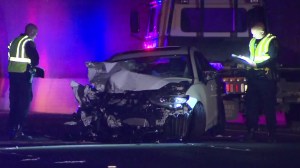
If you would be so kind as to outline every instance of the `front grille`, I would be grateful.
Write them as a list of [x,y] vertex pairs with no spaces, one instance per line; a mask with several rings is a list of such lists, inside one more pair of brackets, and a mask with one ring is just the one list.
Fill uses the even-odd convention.
[[170,139],[180,139],[184,138],[187,134],[189,125],[190,115],[187,113],[183,114],[180,114],[176,116],[169,116],[166,121],[166,123],[164,126],[164,132],[166,137]]

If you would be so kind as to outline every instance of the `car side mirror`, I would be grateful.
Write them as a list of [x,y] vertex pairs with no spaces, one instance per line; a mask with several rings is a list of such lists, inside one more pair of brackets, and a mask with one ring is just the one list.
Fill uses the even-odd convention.
[[140,26],[139,23],[139,14],[137,10],[131,10],[130,15],[130,27],[131,33],[139,33],[140,29],[139,31],[140,28],[138,27]]

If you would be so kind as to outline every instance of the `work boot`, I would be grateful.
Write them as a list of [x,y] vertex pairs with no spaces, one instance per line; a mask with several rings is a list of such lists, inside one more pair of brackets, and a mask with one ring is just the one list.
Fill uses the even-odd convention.
[[30,141],[34,139],[30,136],[26,135],[22,132],[18,132],[11,140],[20,141]]
[[17,129],[14,129],[10,130],[8,134],[9,136],[9,140],[24,141],[28,141],[32,140],[32,137],[24,134],[20,128],[16,130]]

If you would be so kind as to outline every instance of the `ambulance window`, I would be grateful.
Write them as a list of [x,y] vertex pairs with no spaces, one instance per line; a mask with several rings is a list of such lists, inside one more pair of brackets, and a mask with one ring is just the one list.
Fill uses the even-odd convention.
[[246,10],[244,9],[239,8],[236,10],[231,9],[233,8],[208,8],[204,9],[194,8],[185,8],[182,10],[181,17],[181,27],[184,32],[243,32],[247,30],[247,17]]

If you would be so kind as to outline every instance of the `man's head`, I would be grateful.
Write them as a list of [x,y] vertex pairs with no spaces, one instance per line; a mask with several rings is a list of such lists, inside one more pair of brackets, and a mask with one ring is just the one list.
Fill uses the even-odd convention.
[[254,38],[257,39],[262,39],[266,34],[265,27],[263,23],[259,22],[260,23],[253,24],[255,25],[251,27],[251,32]]
[[32,38],[33,39],[37,36],[38,30],[37,26],[31,23],[30,23],[26,25],[25,30],[25,34]]

